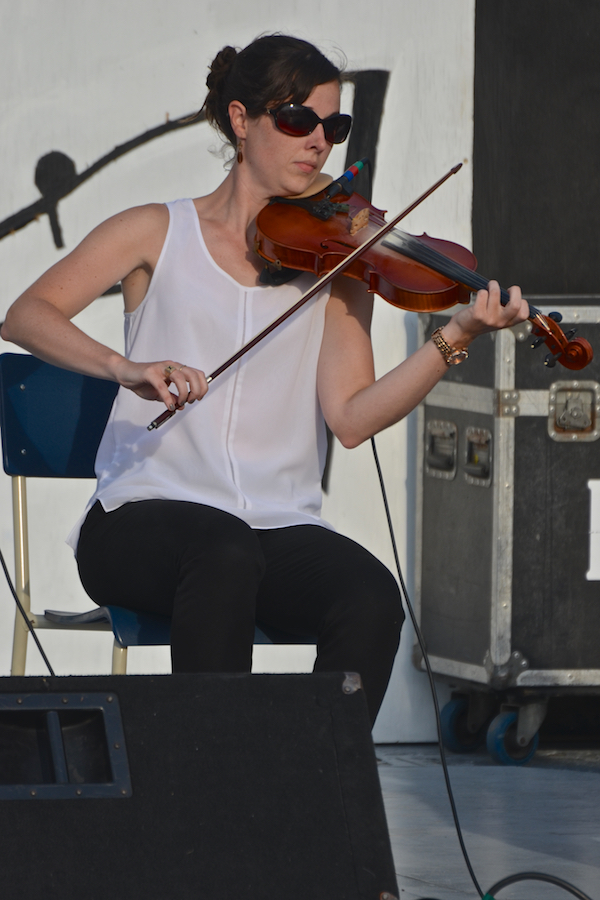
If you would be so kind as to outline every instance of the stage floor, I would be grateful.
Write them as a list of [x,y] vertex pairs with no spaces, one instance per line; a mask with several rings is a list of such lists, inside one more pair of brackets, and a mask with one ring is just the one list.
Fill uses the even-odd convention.
[[[483,750],[475,755],[448,755],[451,781],[463,833],[475,874],[484,893],[499,880],[517,872],[535,871],[558,876],[588,894],[594,900],[600,899],[600,750],[540,750],[526,767],[505,767],[494,764]],[[465,865],[454,828],[437,745],[376,745],[376,751],[401,899],[434,898],[438,900],[477,900],[478,896]],[[573,896],[553,885],[528,881],[507,887],[498,892],[498,900],[557,900]]]

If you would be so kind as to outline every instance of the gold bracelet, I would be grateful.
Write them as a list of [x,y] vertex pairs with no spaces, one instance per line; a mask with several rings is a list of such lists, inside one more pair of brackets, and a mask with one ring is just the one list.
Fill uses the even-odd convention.
[[443,325],[435,330],[431,336],[431,339],[439,350],[448,366],[459,364],[468,358],[468,351],[465,349],[460,349],[450,346],[442,334]]

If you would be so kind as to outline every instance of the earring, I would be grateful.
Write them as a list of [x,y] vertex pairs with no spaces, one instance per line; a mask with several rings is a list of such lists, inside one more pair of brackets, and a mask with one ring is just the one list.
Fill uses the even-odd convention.
[[243,160],[243,145],[241,140],[240,140],[237,145],[237,160],[238,164],[241,164]]

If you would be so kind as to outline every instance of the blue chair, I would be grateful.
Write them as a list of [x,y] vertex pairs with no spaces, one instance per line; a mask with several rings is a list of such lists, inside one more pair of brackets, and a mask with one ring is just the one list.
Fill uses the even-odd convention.
[[[142,613],[116,606],[97,607],[82,614],[47,610],[43,614],[31,612],[26,482],[28,477],[61,478],[94,478],[95,456],[119,386],[114,383],[59,369],[28,354],[0,354],[0,422],[4,471],[12,477],[12,495],[15,554],[15,590],[34,628],[44,628],[92,631],[112,631],[114,636],[112,674],[126,674],[127,647],[166,645],[170,643],[170,617]],[[18,611],[15,620],[11,675],[24,675],[29,631]],[[265,644],[282,643],[287,644],[314,643],[312,636],[301,639],[264,626],[256,626],[254,643]]]

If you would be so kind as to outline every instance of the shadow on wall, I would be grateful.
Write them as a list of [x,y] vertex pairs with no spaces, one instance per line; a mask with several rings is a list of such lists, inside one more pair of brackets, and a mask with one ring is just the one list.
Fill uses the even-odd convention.
[[[25,227],[44,213],[48,215],[55,247],[61,249],[64,245],[58,214],[58,203],[109,164],[137,148],[170,132],[206,122],[204,111],[169,120],[134,137],[110,151],[78,175],[75,163],[66,153],[54,150],[41,157],[35,167],[34,182],[41,195],[39,199],[0,222],[0,240]],[[389,72],[381,69],[345,73],[344,80],[354,85],[353,119],[354,123],[347,147],[346,166],[350,165],[357,159],[367,157],[371,160],[374,174],[379,131],[389,76]],[[371,186],[364,175],[357,179],[357,191],[370,198]],[[115,286],[107,293],[116,293],[120,289]]]

